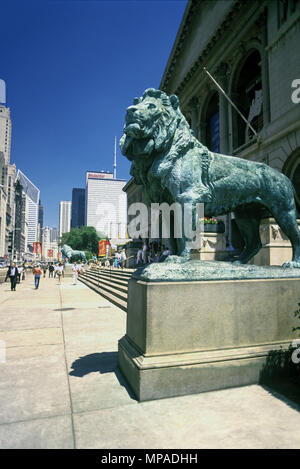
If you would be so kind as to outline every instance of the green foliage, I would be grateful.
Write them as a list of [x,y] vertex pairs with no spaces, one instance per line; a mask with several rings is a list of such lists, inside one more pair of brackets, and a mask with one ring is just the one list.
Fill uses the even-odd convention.
[[85,251],[89,251],[97,253],[98,251],[98,246],[99,240],[107,238],[105,234],[101,233],[97,233],[94,227],[86,226],[83,227],[71,229],[71,231],[67,233],[64,233],[60,239],[59,245],[62,246],[65,244],[70,246],[74,250]]
[[85,253],[87,261],[91,260],[93,256],[92,252],[90,251],[85,251]]

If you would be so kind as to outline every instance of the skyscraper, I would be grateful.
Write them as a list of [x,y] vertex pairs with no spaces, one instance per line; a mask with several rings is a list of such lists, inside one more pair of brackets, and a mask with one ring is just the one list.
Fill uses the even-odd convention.
[[0,104],[0,193],[1,204],[0,225],[0,257],[8,253],[8,248],[11,244],[10,237],[14,229],[15,213],[14,214],[15,206],[14,184],[16,173],[16,166],[10,164],[11,131],[10,109],[3,104]]
[[11,136],[11,128],[10,109],[4,105],[0,104],[0,152],[4,153],[5,164],[9,164],[10,162],[10,158]]
[[39,205],[39,200],[40,192],[38,188],[19,170],[17,171],[16,181],[19,181],[22,187],[23,193],[26,195],[28,204],[28,232],[27,245],[30,251],[31,250],[34,242],[38,241],[38,227]]
[[59,236],[61,237],[63,233],[69,232],[71,227],[71,201],[62,201],[60,202],[59,213]]
[[58,229],[56,227],[52,227],[51,229],[50,227],[50,242],[54,242],[58,240]]
[[85,189],[79,188],[73,188],[72,193],[72,208],[71,227],[73,228],[80,227],[85,225]]
[[122,190],[126,183],[124,179],[113,179],[113,173],[107,172],[94,172],[88,171],[86,174],[86,225],[95,227],[97,231],[102,233],[115,240],[122,239],[126,239],[127,215],[127,196]]

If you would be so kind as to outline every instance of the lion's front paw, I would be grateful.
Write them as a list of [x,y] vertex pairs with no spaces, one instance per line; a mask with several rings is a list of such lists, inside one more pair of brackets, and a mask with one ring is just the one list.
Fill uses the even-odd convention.
[[290,262],[286,262],[281,266],[284,268],[296,268],[300,269],[300,261],[288,261]]

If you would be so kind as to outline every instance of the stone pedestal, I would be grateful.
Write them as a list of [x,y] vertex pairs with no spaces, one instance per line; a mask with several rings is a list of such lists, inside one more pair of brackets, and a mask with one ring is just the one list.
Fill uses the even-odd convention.
[[[260,234],[262,245],[261,249],[250,262],[251,264],[260,265],[280,265],[291,260],[292,258],[292,248],[289,240],[279,227],[274,218],[268,218],[262,220],[260,227]],[[298,226],[300,226],[300,221],[298,218]]]
[[72,270],[73,264],[65,264],[64,273],[64,278],[74,277],[73,276],[73,272]]
[[226,250],[226,237],[225,233],[209,232],[201,232],[201,244],[200,249],[193,249],[191,252],[191,259],[206,260],[226,260],[228,257],[228,253]]
[[297,334],[291,330],[298,325],[294,313],[298,306],[300,286],[300,278],[269,279],[165,282],[131,279],[129,283],[127,327],[126,335],[119,341],[119,367],[132,388],[138,400],[142,401],[196,393],[230,387],[257,383],[268,353],[272,350],[288,347]]

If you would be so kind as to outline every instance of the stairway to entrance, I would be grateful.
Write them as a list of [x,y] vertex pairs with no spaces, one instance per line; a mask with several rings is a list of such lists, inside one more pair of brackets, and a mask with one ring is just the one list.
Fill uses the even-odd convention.
[[128,283],[135,269],[126,269],[102,268],[98,268],[94,269],[88,269],[77,278],[83,283],[117,306],[126,312],[127,312],[127,305]]

